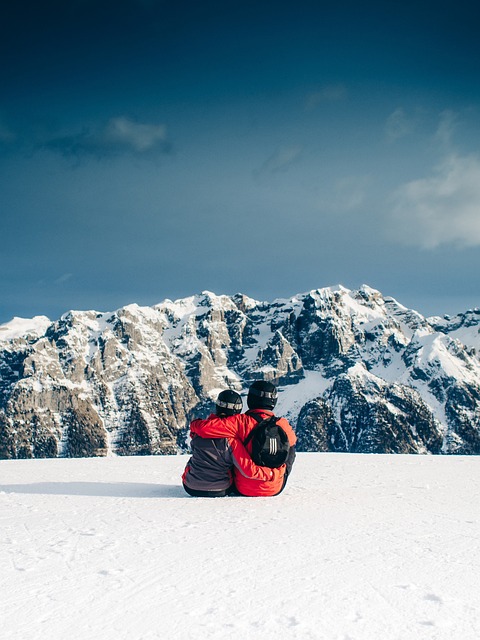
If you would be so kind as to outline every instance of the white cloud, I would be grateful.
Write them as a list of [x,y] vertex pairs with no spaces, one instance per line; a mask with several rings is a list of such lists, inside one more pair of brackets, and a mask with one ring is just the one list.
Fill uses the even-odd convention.
[[348,94],[346,87],[342,84],[337,84],[335,85],[327,85],[307,95],[305,106],[307,111],[311,111],[317,108],[321,104],[327,102],[335,102],[340,101],[346,98]]
[[402,242],[427,248],[434,248],[440,245],[449,244],[466,247],[480,245],[480,160],[476,155],[462,156],[452,154],[439,165],[431,177],[406,183],[395,192],[390,232],[394,238]]
[[414,130],[414,121],[408,117],[403,108],[399,107],[387,118],[385,129],[387,138],[391,143],[409,134]]

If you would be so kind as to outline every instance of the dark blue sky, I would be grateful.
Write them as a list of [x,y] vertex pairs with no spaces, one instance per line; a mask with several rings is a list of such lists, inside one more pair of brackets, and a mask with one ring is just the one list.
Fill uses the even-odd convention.
[[426,314],[452,313],[480,305],[480,48],[477,30],[479,10],[465,2],[373,3],[344,2],[156,1],[105,2],[87,0],[20,2],[2,4],[0,19],[1,82],[0,99],[0,323],[16,316],[46,315],[55,318],[70,308],[112,310],[127,303],[152,304],[205,290],[231,294],[238,291],[267,300],[337,283],[353,288],[366,283]]

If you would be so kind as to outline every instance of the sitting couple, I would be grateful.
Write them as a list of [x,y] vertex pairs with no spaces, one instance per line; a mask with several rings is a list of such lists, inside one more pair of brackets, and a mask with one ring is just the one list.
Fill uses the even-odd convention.
[[284,488],[295,458],[295,449],[296,437],[291,426],[285,418],[277,418],[278,426],[282,428],[288,439],[288,455],[285,462],[276,468],[256,465],[252,459],[252,430],[263,420],[272,416],[277,399],[277,390],[271,382],[257,381],[250,386],[247,397],[248,411],[242,415],[242,401],[240,395],[234,391],[227,390],[220,393],[216,403],[216,413],[211,415],[206,419],[198,419],[191,422],[190,429],[192,454],[182,475],[183,485],[189,495],[201,497],[221,497],[235,492],[245,496],[271,496],[279,494]]

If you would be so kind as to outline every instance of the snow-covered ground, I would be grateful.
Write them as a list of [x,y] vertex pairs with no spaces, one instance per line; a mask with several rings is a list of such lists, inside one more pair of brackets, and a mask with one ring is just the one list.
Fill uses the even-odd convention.
[[0,636],[2,640],[141,640],[189,638],[371,640],[478,640],[480,636],[480,460],[474,457],[390,456],[300,453],[285,492],[276,498],[244,498],[202,499],[187,497],[178,481],[187,457],[155,457],[0,461]]

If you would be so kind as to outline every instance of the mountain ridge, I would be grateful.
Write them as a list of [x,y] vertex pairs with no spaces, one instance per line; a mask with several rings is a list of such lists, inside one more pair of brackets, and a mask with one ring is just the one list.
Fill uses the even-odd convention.
[[480,453],[480,309],[453,316],[427,318],[365,284],[356,291],[337,285],[267,302],[259,302],[243,294],[217,295],[208,291],[174,301],[167,299],[148,308],[132,303],[113,312],[69,311],[53,322],[41,315],[31,320],[17,319],[0,326],[0,456],[4,458],[31,457],[168,454],[185,452],[189,420],[211,410],[216,393],[227,386],[244,393],[254,378],[268,379],[279,385],[278,412],[287,416],[298,433],[300,450],[393,453]]

